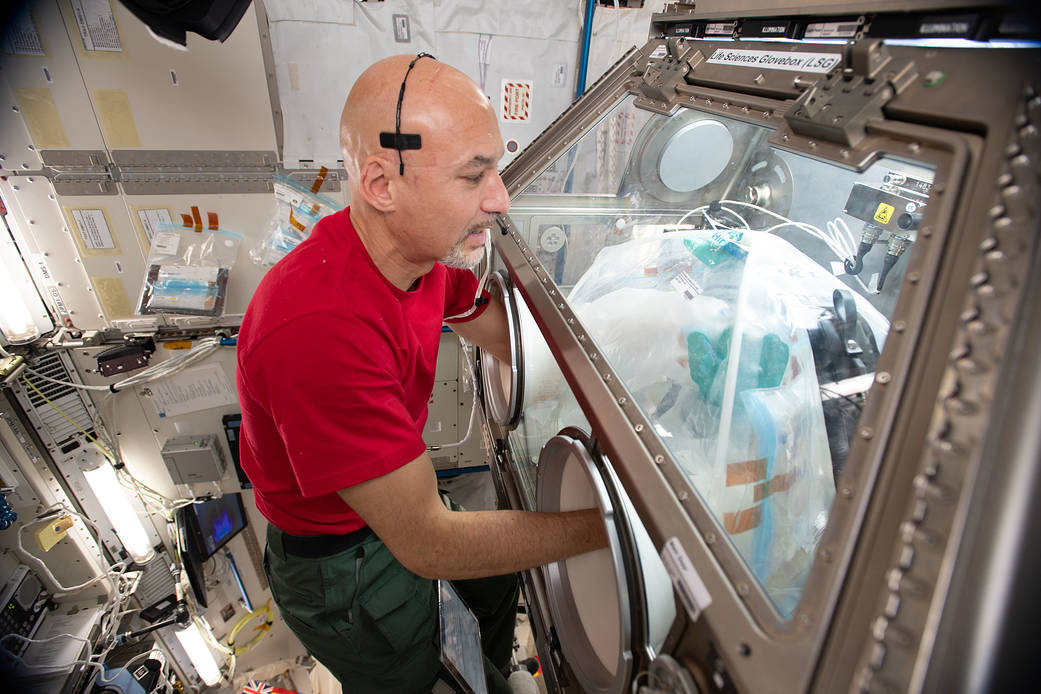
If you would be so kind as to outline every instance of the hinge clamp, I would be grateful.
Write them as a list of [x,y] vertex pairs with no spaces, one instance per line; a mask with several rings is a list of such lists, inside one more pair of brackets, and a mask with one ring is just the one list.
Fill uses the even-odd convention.
[[849,146],[856,146],[866,135],[866,123],[871,119],[882,117],[882,108],[893,98],[907,87],[918,75],[913,61],[893,58],[884,44],[879,40],[859,41],[844,47],[844,66],[841,71],[833,72],[819,80],[796,78],[795,87],[805,89],[785,115],[785,119],[792,131],[797,134]]

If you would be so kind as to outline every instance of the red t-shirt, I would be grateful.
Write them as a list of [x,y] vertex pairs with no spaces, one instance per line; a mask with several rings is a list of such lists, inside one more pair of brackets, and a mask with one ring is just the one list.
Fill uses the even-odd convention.
[[392,471],[420,456],[426,450],[421,435],[426,421],[443,318],[461,313],[472,307],[477,280],[472,272],[447,268],[438,263],[407,293],[393,286],[375,267],[350,221],[349,208],[318,221],[310,237],[266,274],[248,306],[238,335],[236,379],[242,414],[240,462],[253,485],[257,508],[272,524],[293,535],[345,534],[364,526],[364,522],[335,492]]

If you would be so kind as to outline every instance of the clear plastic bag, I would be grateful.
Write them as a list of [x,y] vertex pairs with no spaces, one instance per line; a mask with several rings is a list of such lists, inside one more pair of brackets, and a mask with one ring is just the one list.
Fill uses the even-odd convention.
[[[267,225],[266,234],[260,244],[250,250],[250,257],[253,262],[263,267],[270,267],[280,260],[308,237],[319,219],[340,209],[330,199],[312,191],[282,175],[276,175],[274,182],[274,191],[277,202],[276,211]],[[320,174],[316,186],[325,176]]]
[[[767,233],[687,230],[634,240],[602,249],[568,296],[569,303],[703,499],[782,613],[789,614],[797,603],[834,496],[834,482],[820,390],[810,340],[822,311],[832,306],[834,291],[849,287],[786,241]],[[888,320],[859,294],[854,297],[860,316],[881,347],[888,329]],[[544,427],[572,423],[562,420]]]
[[218,316],[223,313],[230,270],[234,264],[242,238],[241,234],[219,229],[194,229],[160,223],[156,228],[146,265],[146,272],[136,311],[140,315],[165,313],[210,316]]

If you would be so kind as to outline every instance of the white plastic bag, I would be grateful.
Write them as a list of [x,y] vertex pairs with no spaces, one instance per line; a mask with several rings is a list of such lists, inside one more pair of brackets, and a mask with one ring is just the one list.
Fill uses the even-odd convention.
[[[260,244],[250,250],[250,257],[253,262],[264,267],[271,267],[308,237],[319,219],[340,209],[330,199],[311,190],[282,175],[275,175],[274,191],[277,202],[276,211],[267,225],[266,234]],[[316,186],[324,179],[324,174],[319,174]]]
[[230,270],[234,264],[242,236],[234,232],[218,229],[195,229],[175,226],[171,224],[160,224],[156,228],[146,265],[146,272],[137,306],[137,314],[146,315],[163,313],[211,316],[218,316],[223,313]]

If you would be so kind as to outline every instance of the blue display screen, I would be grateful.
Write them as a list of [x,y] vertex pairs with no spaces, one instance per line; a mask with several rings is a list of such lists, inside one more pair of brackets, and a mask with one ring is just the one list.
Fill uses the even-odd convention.
[[213,499],[193,506],[203,545],[203,558],[207,558],[245,527],[245,521],[240,494],[225,494],[221,499]]

